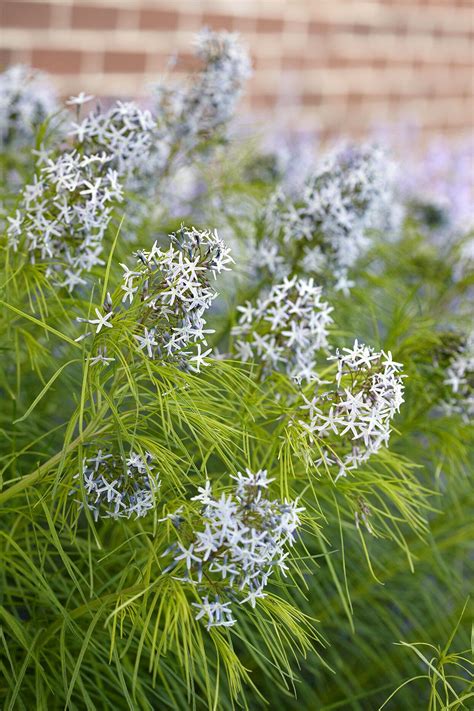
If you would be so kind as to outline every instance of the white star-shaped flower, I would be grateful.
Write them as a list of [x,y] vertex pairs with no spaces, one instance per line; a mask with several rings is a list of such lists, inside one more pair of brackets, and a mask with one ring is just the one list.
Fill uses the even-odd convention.
[[194,356],[190,358],[190,361],[194,362],[194,365],[190,365],[191,370],[198,372],[200,371],[200,365],[207,366],[211,363],[205,362],[205,358],[212,352],[212,348],[210,348],[204,352],[201,352],[201,345],[199,344],[197,345],[198,353]]
[[112,328],[113,324],[109,323],[109,319],[111,319],[113,315],[113,311],[110,312],[104,315],[100,313],[99,309],[96,306],[95,311],[98,319],[89,319],[77,318],[77,321],[82,322],[88,323],[92,325],[96,325],[96,335],[100,332],[103,327]]
[[145,326],[145,332],[144,336],[135,335],[133,336],[138,342],[138,346],[140,350],[146,349],[149,357],[153,359],[153,347],[159,345],[155,338],[155,333],[154,329],[148,330]]
[[78,95],[72,96],[66,101],[66,105],[70,105],[81,106],[95,98],[93,95],[87,95],[85,92],[81,91]]

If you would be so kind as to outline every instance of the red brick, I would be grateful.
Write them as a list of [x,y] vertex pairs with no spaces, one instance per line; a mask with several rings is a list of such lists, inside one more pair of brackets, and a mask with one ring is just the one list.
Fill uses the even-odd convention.
[[257,18],[256,26],[257,32],[268,33],[281,33],[284,28],[284,21],[279,18]]
[[5,49],[0,49],[0,70],[2,70],[8,66],[11,62],[12,51]]
[[256,22],[255,18],[239,16],[233,16],[232,30],[241,33],[245,36],[246,33],[251,33],[255,31],[256,27]]
[[224,29],[229,30],[234,30],[234,19],[232,16],[228,15],[212,13],[207,13],[205,12],[202,16],[202,25],[216,30]]
[[71,24],[73,28],[90,29],[113,29],[117,26],[118,10],[113,7],[100,7],[92,5],[76,5],[72,7],[71,16]]
[[145,30],[175,30],[178,28],[179,18],[178,12],[174,10],[164,10],[152,8],[145,8],[140,11],[139,28]]
[[308,27],[308,22],[300,20],[285,20],[284,32],[295,33],[305,35],[307,31]]
[[312,93],[304,93],[301,97],[301,101],[304,106],[320,106],[323,98],[321,93],[310,92]]
[[192,72],[196,71],[202,67],[202,62],[194,53],[190,52],[179,52],[177,58],[176,66],[180,71],[187,72]]
[[15,0],[6,0],[1,3],[0,8],[0,26],[8,27],[31,28],[44,28],[49,26],[51,19],[51,9],[49,5],[41,3],[27,2],[19,2]]
[[52,73],[61,74],[75,74],[81,72],[81,61],[82,53],[78,50],[63,50],[35,48],[32,50],[31,61],[32,66]]
[[366,24],[353,24],[355,25],[348,26],[347,29],[355,34],[360,35],[368,35],[375,29],[371,26]]
[[274,69],[278,66],[278,61],[273,57],[261,57],[255,56],[257,57],[252,57],[252,65],[257,73],[261,70]]
[[359,91],[360,92],[348,92],[345,98],[346,98],[347,102],[353,106],[356,105],[358,106],[365,102],[368,98],[363,92]]
[[170,57],[170,55],[153,53],[148,57],[147,64],[147,71],[150,72],[161,73],[170,70],[174,65],[174,63]]
[[252,108],[259,109],[269,109],[274,107],[280,97],[270,94],[259,93],[251,97],[251,102]]
[[146,63],[146,54],[143,52],[106,52],[104,56],[104,72],[125,73],[142,73],[145,71]]
[[307,66],[304,56],[293,56],[291,57],[282,57],[281,61],[281,65],[282,69],[287,70],[301,70]]
[[[387,58],[379,58],[375,57],[369,59],[369,62],[371,66],[377,69],[384,69],[388,68],[391,64]],[[400,64],[404,65],[408,63],[409,65],[410,61],[406,62],[400,62]]]
[[310,34],[323,35],[329,34],[333,28],[328,22],[318,21],[310,21],[308,25],[309,32]]

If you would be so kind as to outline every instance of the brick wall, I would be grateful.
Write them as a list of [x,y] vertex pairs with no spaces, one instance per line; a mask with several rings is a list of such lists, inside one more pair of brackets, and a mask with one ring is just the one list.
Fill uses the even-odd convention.
[[472,129],[474,115],[472,62],[473,54],[474,10],[472,0],[174,0],[0,0],[0,63],[25,62],[53,73],[63,95],[83,90],[105,96],[141,96],[148,82],[164,71],[169,54],[179,53],[178,72],[193,65],[190,46],[194,33],[204,25],[240,31],[251,49],[255,71],[243,106],[264,119],[271,115],[280,125],[327,134],[344,132],[359,135],[373,125],[401,121],[416,121],[428,132],[442,132],[454,137]]

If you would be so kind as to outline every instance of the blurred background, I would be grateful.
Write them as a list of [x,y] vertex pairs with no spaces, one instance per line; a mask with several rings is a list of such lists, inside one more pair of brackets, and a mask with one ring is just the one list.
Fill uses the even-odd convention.
[[464,138],[472,132],[474,114],[473,91],[473,53],[474,7],[470,0],[150,0],[0,0],[0,64],[25,63],[52,73],[62,95],[83,91],[105,97],[143,97],[150,82],[169,70],[169,56],[177,58],[173,73],[184,73],[193,67],[193,36],[202,26],[240,32],[253,56],[254,73],[244,99],[242,116],[251,116],[264,127],[271,118],[273,129],[316,134],[322,140],[341,134],[357,137],[392,126],[417,126],[421,140],[438,134],[450,140]]

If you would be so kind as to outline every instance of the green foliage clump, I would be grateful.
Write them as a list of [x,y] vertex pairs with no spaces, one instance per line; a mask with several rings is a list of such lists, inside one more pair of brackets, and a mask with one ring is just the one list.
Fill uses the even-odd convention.
[[[472,608],[474,501],[472,482],[472,266],[466,256],[472,235],[449,232],[440,246],[435,210],[397,202],[404,215],[387,227],[387,185],[367,148],[335,154],[291,200],[281,197],[282,174],[276,158],[258,154],[243,141],[230,143],[225,127],[248,66],[233,37],[203,36],[199,53],[205,64],[189,88],[161,93],[154,112],[125,133],[154,159],[146,165],[102,141],[108,180],[117,181],[117,199],[96,231],[105,203],[91,198],[106,185],[101,176],[87,188],[87,207],[76,184],[56,193],[49,181],[45,208],[24,201],[44,174],[41,160],[67,161],[73,174],[98,155],[72,131],[43,122],[29,140],[41,158],[32,166],[15,146],[4,145],[1,193],[5,196],[0,247],[0,554],[0,698],[5,709],[195,709],[270,708],[371,711],[377,709],[470,709],[473,703]],[[68,208],[81,220],[79,231],[64,230],[67,249],[56,249]],[[191,170],[196,190],[189,197],[173,193]],[[107,124],[132,114],[119,108],[99,120]],[[41,250],[32,239],[31,224],[43,229]],[[92,222],[94,258],[84,261]],[[43,237],[46,223],[54,239]]]

